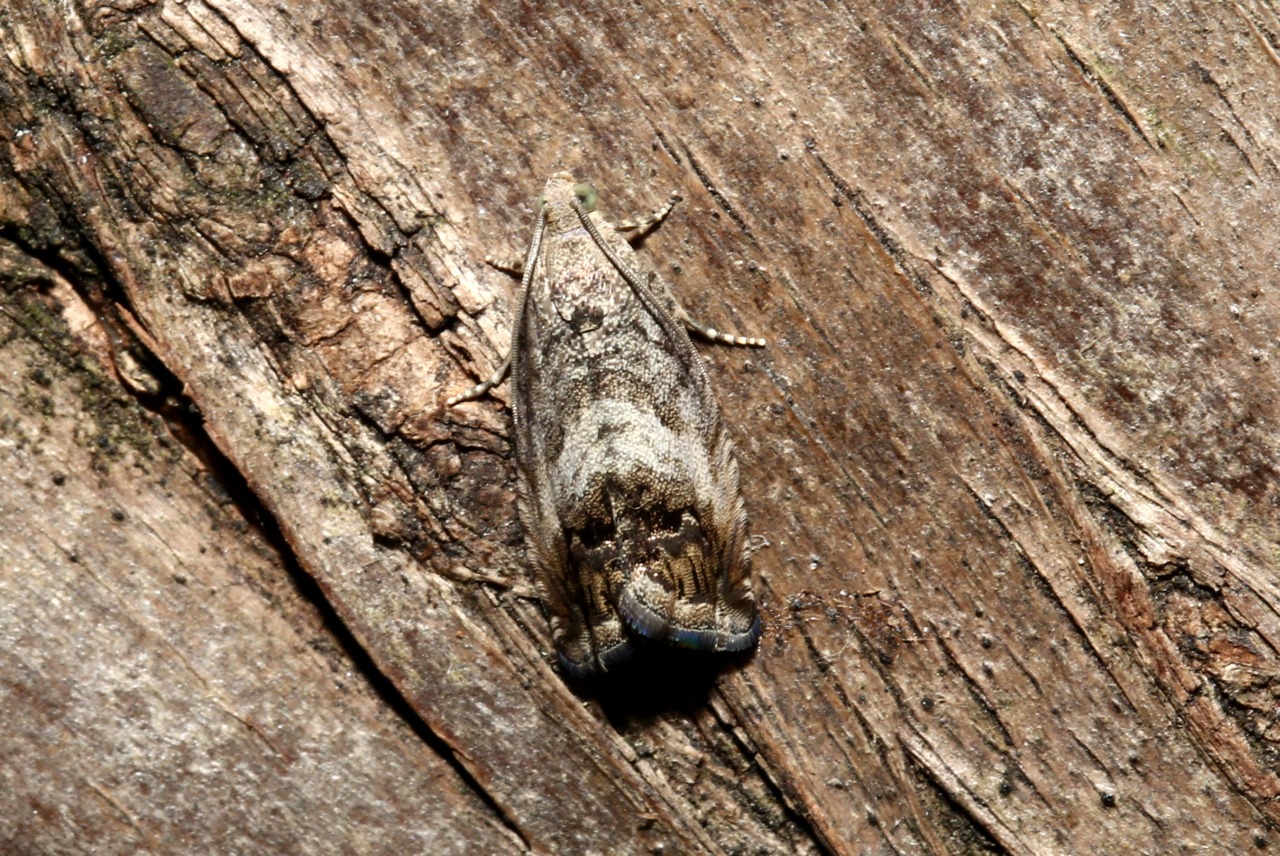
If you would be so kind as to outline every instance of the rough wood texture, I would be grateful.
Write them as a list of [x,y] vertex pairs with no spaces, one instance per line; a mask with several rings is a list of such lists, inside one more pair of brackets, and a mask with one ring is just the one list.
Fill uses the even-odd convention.
[[[1274,2],[1125,4],[880,2],[849,5],[486,4],[123,0],[99,5],[18,0],[0,11],[0,625],[0,851],[27,853],[1243,853],[1278,846],[1280,353],[1280,15]],[[556,167],[593,178],[612,216],[644,211],[677,187],[687,200],[644,247],[701,319],[772,340],[764,353],[704,347],[743,462],[767,630],[757,658],[718,677],[641,675],[594,698],[576,697],[551,669],[546,623],[526,592],[504,409],[492,399],[444,412],[442,401],[487,374],[506,345],[513,284],[481,259],[524,249],[531,198]]]

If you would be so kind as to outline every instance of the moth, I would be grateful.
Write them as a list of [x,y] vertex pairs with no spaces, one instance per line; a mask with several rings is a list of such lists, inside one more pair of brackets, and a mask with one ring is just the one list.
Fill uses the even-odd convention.
[[596,210],[597,192],[565,171],[551,175],[537,204],[537,223],[524,261],[508,356],[490,378],[447,404],[480,397],[512,371],[514,442],[519,512],[562,669],[578,679],[615,669],[646,641],[704,651],[737,652],[754,647],[762,631],[750,582],[748,530],[733,447],[702,362],[685,328],[727,344],[764,346],[764,340],[722,333],[693,321],[652,266],[634,252],[623,232],[646,232],[668,215],[676,198],[646,221],[611,225]]

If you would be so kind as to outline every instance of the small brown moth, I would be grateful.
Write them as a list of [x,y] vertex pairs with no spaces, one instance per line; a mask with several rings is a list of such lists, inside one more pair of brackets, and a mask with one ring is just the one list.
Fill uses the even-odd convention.
[[609,670],[626,660],[640,638],[705,651],[736,652],[754,647],[761,630],[750,582],[748,531],[734,453],[704,367],[684,327],[717,342],[761,347],[765,341],[721,333],[693,322],[651,265],[634,253],[622,231],[646,232],[670,213],[675,198],[646,222],[611,225],[595,210],[596,190],[562,171],[550,177],[537,204],[538,220],[524,263],[507,358],[488,380],[447,403],[451,405],[486,393],[514,366],[514,428],[520,514],[562,668],[578,678]]

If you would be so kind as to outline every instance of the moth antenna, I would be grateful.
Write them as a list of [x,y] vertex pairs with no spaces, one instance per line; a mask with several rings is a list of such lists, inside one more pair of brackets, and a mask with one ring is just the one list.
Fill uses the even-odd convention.
[[[571,205],[583,226],[591,236],[597,246],[635,291],[637,295],[655,317],[670,316],[654,298],[646,285],[642,283],[633,270],[621,260],[614,249],[605,242],[588,213],[578,202],[574,201]],[[677,301],[675,307],[675,315],[677,320],[712,341],[733,345],[763,347],[768,343],[762,338],[744,337],[718,331],[711,327],[701,324],[694,320]]]

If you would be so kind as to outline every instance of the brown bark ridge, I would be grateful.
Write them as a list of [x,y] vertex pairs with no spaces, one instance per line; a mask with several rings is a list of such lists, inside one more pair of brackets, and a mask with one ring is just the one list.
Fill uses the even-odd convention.
[[[1280,387],[1280,13],[1272,0],[1157,3],[578,4],[16,0],[0,11],[0,845],[3,853],[330,853],[1091,854],[1246,853],[1279,847]],[[765,351],[702,347],[740,451],[766,632],[757,656],[700,682],[675,665],[599,694],[574,692],[554,672],[544,616],[530,596],[514,502],[505,394],[445,411],[442,401],[488,373],[506,347],[514,283],[482,260],[523,250],[537,188],[558,167],[593,180],[615,219],[653,208],[675,187],[686,200],[643,247],[696,316],[718,328],[770,337]]]

